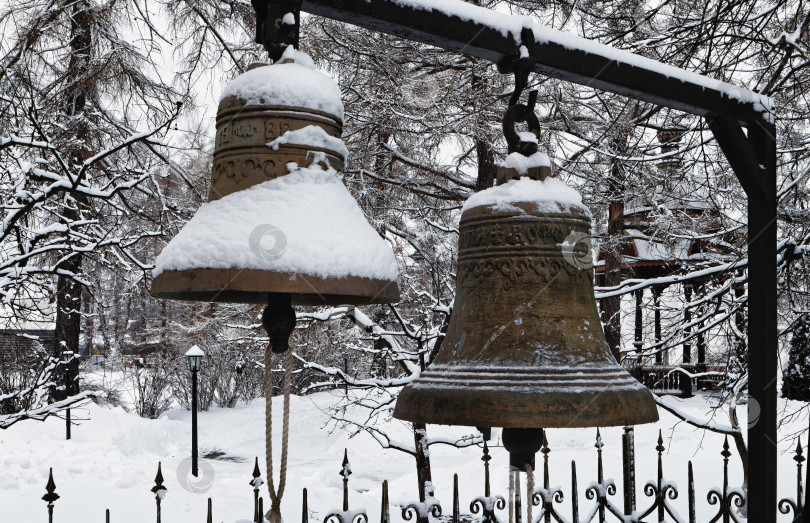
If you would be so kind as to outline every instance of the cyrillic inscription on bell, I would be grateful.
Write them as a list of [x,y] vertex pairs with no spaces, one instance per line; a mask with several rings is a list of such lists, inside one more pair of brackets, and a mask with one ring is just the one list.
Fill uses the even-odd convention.
[[446,337],[436,358],[422,375],[401,391],[393,416],[415,422],[489,427],[536,428],[608,426],[651,422],[659,419],[652,394],[615,361],[604,338],[593,292],[591,255],[583,240],[589,238],[591,218],[578,193],[553,177],[542,181],[523,177],[475,194],[465,204],[460,223],[456,297]]
[[[234,192],[288,174],[290,162],[305,167],[318,157],[327,161],[337,172],[344,168],[346,152],[341,140],[343,109],[320,104],[325,97],[289,96],[285,85],[284,68],[282,63],[282,67],[262,65],[253,68],[226,87],[218,108],[212,178],[209,202]],[[298,67],[296,74],[310,74],[313,84],[323,84],[323,73]],[[264,93],[259,90],[259,83],[265,86]],[[300,83],[307,84],[305,77]],[[267,89],[268,85],[279,87]],[[255,91],[256,96],[251,96],[251,91]]]

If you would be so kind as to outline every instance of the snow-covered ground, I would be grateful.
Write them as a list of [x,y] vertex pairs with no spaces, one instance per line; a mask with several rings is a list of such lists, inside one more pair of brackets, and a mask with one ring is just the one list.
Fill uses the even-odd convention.
[[[85,418],[73,430],[73,440],[64,441],[64,421],[54,418],[41,423],[26,421],[0,433],[0,522],[17,523],[45,520],[46,508],[41,498],[51,466],[60,499],[56,502],[55,522],[102,522],[107,507],[115,523],[154,521],[154,496],[150,490],[160,460],[168,491],[163,502],[163,522],[205,521],[206,498],[213,498],[214,521],[232,522],[252,520],[252,488],[249,484],[255,455],[264,474],[264,401],[260,399],[233,409],[212,409],[199,415],[201,453],[221,451],[226,459],[207,460],[215,472],[209,491],[196,494],[182,487],[177,472],[190,452],[190,412],[175,408],[156,420],[143,419],[122,409],[92,405],[73,411],[74,418]],[[342,502],[342,477],[338,474],[345,447],[352,464],[350,508],[366,507],[371,522],[379,521],[381,481],[389,479],[391,503],[397,505],[417,498],[414,459],[398,451],[383,449],[365,433],[351,439],[343,429],[332,430],[325,409],[344,400],[340,391],[293,398],[287,486],[282,510],[287,523],[295,523],[301,516],[302,488],[308,487],[311,520],[318,521]],[[665,438],[664,476],[681,486],[681,495],[673,502],[681,514],[685,514],[687,463],[691,459],[695,468],[699,521],[708,521],[717,510],[706,502],[707,489],[722,484],[722,436],[692,428],[662,411],[658,425],[636,427],[637,485],[640,508],[650,505],[641,488],[647,480],[655,478],[657,464],[655,448],[659,426]],[[570,514],[570,460],[577,460],[581,513],[591,506],[583,490],[596,476],[595,429],[557,429],[548,431],[552,485],[562,486],[566,497],[562,514]],[[436,495],[447,513],[451,512],[453,472],[459,474],[462,512],[468,510],[472,498],[483,493],[483,471],[480,447],[461,449],[440,445],[430,447]],[[621,507],[621,428],[603,428],[605,475],[615,479],[618,491],[613,502]],[[795,464],[792,459],[793,440],[781,441],[779,497],[795,496]],[[492,445],[492,492],[507,495],[507,457],[494,430]],[[391,436],[402,442],[414,441],[406,425],[394,420],[381,425]],[[705,414],[709,399],[697,397],[682,402],[681,408],[696,416]],[[428,426],[430,437],[453,437],[469,433],[469,429]],[[738,486],[742,478],[739,459],[733,444],[730,471],[732,486]],[[280,447],[281,398],[274,398],[275,451]],[[782,430],[784,434],[800,431],[808,422],[802,414]],[[400,521],[399,512],[392,506],[392,520]]]

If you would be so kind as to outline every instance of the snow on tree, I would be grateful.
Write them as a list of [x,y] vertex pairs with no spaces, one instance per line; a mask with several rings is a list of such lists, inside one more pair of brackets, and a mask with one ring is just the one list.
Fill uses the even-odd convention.
[[806,402],[810,401],[810,316],[804,314],[795,323],[788,351],[788,361],[783,373],[782,396],[788,399]]

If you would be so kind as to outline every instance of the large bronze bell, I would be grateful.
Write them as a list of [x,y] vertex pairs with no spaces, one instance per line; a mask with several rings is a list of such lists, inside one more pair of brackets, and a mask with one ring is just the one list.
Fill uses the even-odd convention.
[[[652,394],[615,362],[604,337],[593,292],[591,254],[582,239],[589,236],[592,221],[587,208],[575,202],[555,200],[554,194],[542,195],[543,191],[558,192],[566,187],[558,179],[535,180],[525,178],[486,190],[494,195],[477,198],[485,204],[466,203],[460,221],[456,297],[447,333],[436,358],[422,374],[400,392],[393,416],[411,422],[509,428],[503,439],[521,440],[520,433],[538,442],[537,431],[514,431],[510,429],[630,425],[657,421],[658,415]],[[527,193],[541,194],[540,200]]]
[[[216,139],[209,200],[158,257],[151,293],[155,297],[187,300],[270,304],[289,317],[289,305],[361,304],[397,302],[398,298],[396,262],[389,245],[374,231],[335,173],[331,184],[324,184],[322,178],[343,169],[345,148],[341,140],[343,109],[339,89],[331,78],[311,68],[311,60],[299,53],[279,64],[252,68],[226,86],[218,111]],[[311,188],[289,212],[298,217],[278,216],[289,199],[285,188],[300,190],[302,185],[277,184],[272,191],[266,189],[268,181],[277,181],[316,164],[330,168],[327,174],[313,173]],[[343,258],[346,270],[330,272],[330,260],[335,260],[335,246],[362,245],[367,249],[356,257],[374,258],[380,263],[356,266],[360,260]],[[247,216],[236,216],[246,208],[232,203],[261,188],[268,197],[265,202],[252,202],[255,212]],[[322,231],[307,226],[313,215],[334,207],[336,197],[343,203],[342,211],[329,220],[321,220]],[[284,264],[296,242],[306,254],[301,264]],[[218,249],[213,243],[231,235],[233,241]],[[275,237],[275,251],[258,245]],[[179,261],[187,251],[192,259]],[[300,266],[319,265],[310,271]],[[279,224],[282,219],[288,224],[286,229]]]

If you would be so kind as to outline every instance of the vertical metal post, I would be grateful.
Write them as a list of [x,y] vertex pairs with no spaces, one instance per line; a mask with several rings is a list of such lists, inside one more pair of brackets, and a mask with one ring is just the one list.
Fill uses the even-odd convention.
[[[64,392],[58,396],[58,399],[63,399],[79,393],[78,380],[78,361],[75,355],[72,351],[63,351],[61,354],[61,364],[64,365],[63,371],[64,385]],[[65,410],[66,432],[66,440],[71,440],[71,408]]]
[[49,523],[53,523],[53,517],[54,503],[60,496],[55,493],[55,483],[53,477],[52,468],[50,468],[49,473],[49,477],[46,486],[46,493],[41,499],[47,502],[48,515],[48,519]]
[[[808,498],[808,489],[810,489],[810,463],[806,468],[804,486],[799,488],[800,492],[801,492],[797,498],[802,500],[803,507],[802,510],[801,523],[810,523],[810,513],[806,509]],[[810,454],[810,434],[808,434],[808,450]],[[801,442],[799,439],[799,449],[801,449]]]
[[213,523],[212,504],[212,498],[208,497],[207,510],[207,523]]
[[490,477],[489,462],[491,459],[486,441],[484,441],[483,450],[483,455],[481,459],[484,463],[485,467],[485,497],[489,498],[491,494],[490,485]]
[[[691,326],[688,326],[692,319],[692,311],[689,306],[692,298],[692,284],[684,284],[684,297],[685,301],[684,316],[684,323],[688,325],[684,328],[684,334],[687,338],[691,333]],[[691,345],[689,341],[683,342],[683,350],[682,363],[691,363]],[[685,379],[682,375],[680,379]]]
[[635,464],[634,441],[634,430],[632,426],[625,426],[622,438],[623,464],[623,482],[624,504],[624,515],[630,515],[634,512],[636,507],[635,490]]
[[198,407],[197,402],[197,371],[192,369],[192,440],[192,475],[196,477],[198,476],[198,445],[197,422],[197,411]]
[[576,463],[573,459],[571,462],[571,471],[572,485],[571,489],[572,505],[572,521],[576,523],[579,522],[578,495],[577,478],[576,467]]
[[689,523],[696,523],[696,500],[695,491],[693,469],[692,461],[688,461],[688,503],[689,519]]
[[805,459],[802,454],[801,439],[799,437],[795,453],[794,460],[797,464],[797,485],[796,508],[796,520],[803,522],[804,520],[804,495],[802,471],[802,463]]
[[460,523],[460,504],[458,488],[458,474],[454,474],[453,493],[453,510],[452,523]]
[[776,159],[775,126],[759,120],[748,127],[748,136],[763,172],[764,194],[749,194],[748,207],[748,253],[749,265],[748,292],[749,323],[748,327],[749,381],[748,423],[749,457],[748,515],[749,521],[772,523],[776,522],[777,486],[777,365],[778,351],[776,302],[777,286],[776,248],[777,236]]
[[[697,327],[698,331],[696,343],[697,347],[697,365],[700,372],[706,372],[706,346],[704,333],[702,331],[704,327],[704,322],[701,320]],[[696,294],[699,299],[703,299],[705,296],[705,290],[703,284],[696,284]],[[705,304],[698,306],[697,313],[699,317],[703,316],[706,310]],[[699,390],[701,381],[699,378],[698,383]]]
[[657,458],[657,483],[656,502],[658,518],[658,522],[664,522],[665,512],[664,502],[665,498],[663,492],[663,477],[662,454],[664,450],[662,434],[661,430],[659,428],[659,434],[656,449],[658,455]]
[[[596,442],[594,446],[597,450],[597,480],[600,485],[604,485],[604,473],[602,453],[602,448],[604,445],[601,436],[599,428],[597,428]],[[605,523],[605,512],[604,495],[599,495],[602,496],[598,499],[599,503],[598,515],[600,523]]]
[[[550,490],[549,458],[550,450],[546,436],[547,430],[543,429],[541,453],[543,454],[543,487],[546,491]],[[533,523],[531,515],[531,509],[533,502],[533,492],[530,492],[527,500],[528,518],[527,516],[528,523]],[[551,523],[551,512],[546,510],[544,519],[545,523]]]
[[390,510],[389,503],[388,484],[388,480],[384,480],[382,487],[381,514],[381,523],[390,523]]
[[309,517],[308,519],[309,514],[308,505],[308,493],[306,488],[303,489],[302,512],[302,523],[309,523]]
[[260,479],[261,474],[258,463],[258,459],[256,456],[255,460],[254,469],[252,473],[252,479],[249,483],[253,486],[254,496],[254,514],[253,519],[254,523],[261,523],[261,517],[262,513],[259,507],[259,488],[263,482]]
[[643,301],[643,290],[638,290],[635,294],[635,323],[634,344],[635,350],[640,351],[643,347],[643,313],[642,309]]
[[661,320],[660,298],[661,290],[657,288],[653,288],[652,290],[654,302],[654,333],[657,350],[655,356],[655,363],[660,366],[664,361],[664,356],[659,345],[662,339]]
[[[728,436],[726,436],[724,441],[723,450],[720,454],[723,456],[724,474],[723,481],[722,500],[723,504],[726,504],[728,499],[728,462],[731,455],[728,443]],[[721,506],[721,511],[723,515],[723,523],[731,523],[730,511],[733,510],[729,502],[725,507]],[[722,510],[723,507],[726,510]],[[775,510],[771,511],[775,513]]]
[[341,474],[343,478],[343,511],[346,512],[349,510],[349,492],[348,487],[349,475],[351,474],[351,470],[347,455],[347,449],[344,449],[344,456],[342,464]]
[[161,501],[164,496],[167,489],[163,484],[164,480],[162,473],[161,462],[159,462],[158,467],[157,473],[155,479],[155,486],[152,487],[151,490],[155,495],[156,505],[156,519],[157,523],[161,523]]

